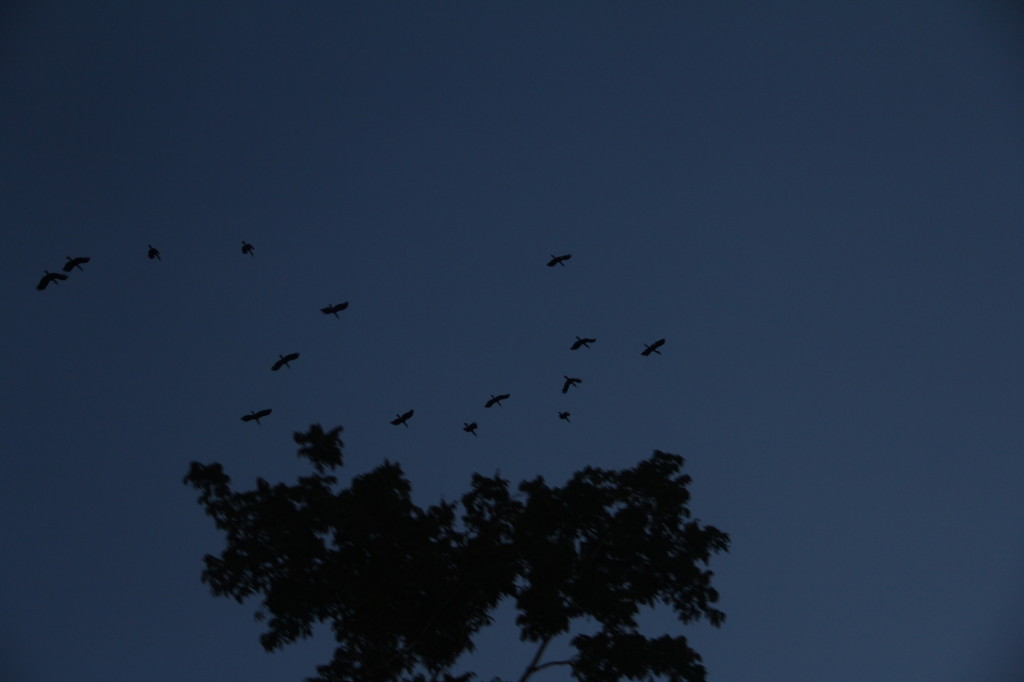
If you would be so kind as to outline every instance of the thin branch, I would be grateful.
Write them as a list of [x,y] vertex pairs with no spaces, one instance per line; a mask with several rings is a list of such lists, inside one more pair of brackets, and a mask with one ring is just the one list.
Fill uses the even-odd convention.
[[551,637],[547,637],[542,641],[540,646],[518,682],[524,682],[538,669],[537,664],[551,640]]
[[548,667],[552,666],[561,665],[571,665],[573,661],[570,658],[569,660],[559,661],[552,661],[546,662],[540,665],[535,666],[531,672],[536,672]]

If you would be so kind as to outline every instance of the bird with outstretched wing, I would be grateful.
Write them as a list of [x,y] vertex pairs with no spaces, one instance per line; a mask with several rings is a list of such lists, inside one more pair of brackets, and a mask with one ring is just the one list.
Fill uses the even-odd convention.
[[337,313],[344,310],[348,308],[349,304],[347,301],[336,304],[329,305],[320,309],[323,314],[328,315],[332,314],[336,317],[338,317]]
[[410,409],[410,410],[402,414],[396,414],[396,418],[389,422],[393,425],[403,425],[408,428],[407,421],[414,415],[414,410]]
[[589,344],[596,342],[596,338],[582,338],[576,335],[576,341],[571,345],[570,350],[576,350],[582,347],[590,348]]
[[279,355],[279,359],[271,366],[272,371],[278,371],[282,366],[286,366],[290,368],[290,362],[299,358],[300,354],[296,352],[285,355]]
[[656,341],[649,345],[645,344],[645,349],[640,353],[644,356],[648,356],[652,353],[658,354],[660,355],[661,353],[658,349],[665,343],[665,339],[663,338]]
[[259,426],[260,422],[260,419],[267,416],[272,413],[272,409],[267,408],[257,411],[253,411],[248,414],[241,417],[242,422],[255,421]]
[[583,381],[579,378],[573,378],[563,374],[565,380],[562,389],[563,394],[568,392],[569,388]]
[[496,404],[501,407],[501,401],[509,398],[511,394],[501,394],[496,396],[492,394],[490,399],[485,403],[485,407],[489,408]]
[[65,258],[68,260],[63,266],[63,270],[66,272],[71,272],[74,268],[85,271],[80,265],[90,262],[90,257],[79,257],[73,258],[69,256]]
[[36,288],[41,291],[45,289],[51,282],[55,284],[59,281],[68,279],[68,276],[60,273],[52,273],[44,269],[44,275],[37,284]]

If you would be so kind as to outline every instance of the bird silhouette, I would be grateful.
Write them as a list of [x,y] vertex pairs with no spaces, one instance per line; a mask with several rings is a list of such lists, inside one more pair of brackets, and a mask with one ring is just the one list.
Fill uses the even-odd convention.
[[59,280],[64,280],[68,279],[68,276],[60,273],[52,273],[44,269],[44,275],[40,280],[36,288],[41,291],[45,289],[51,281],[52,283],[57,284]]
[[658,349],[665,343],[665,339],[663,338],[656,341],[649,345],[645,344],[645,349],[640,353],[644,356],[648,356],[652,353],[658,354],[660,355],[661,353]]
[[468,433],[470,433],[476,437],[477,435],[476,430],[478,426],[476,422],[469,423],[464,423],[463,430]]
[[564,268],[564,261],[571,259],[572,254],[565,254],[561,256],[554,256],[552,253],[551,258],[547,263],[547,267],[552,267],[556,265],[562,265]]
[[389,422],[393,425],[403,425],[408,427],[407,422],[414,414],[414,410],[412,409],[402,414],[396,414],[396,418]]
[[290,369],[290,362],[299,358],[299,353],[291,353],[287,355],[279,355],[279,359],[272,365],[272,371],[278,371],[283,366],[288,366]]
[[248,255],[254,256],[254,248],[252,244],[242,239],[242,243],[241,252]]
[[68,255],[67,261],[63,266],[63,270],[66,272],[70,272],[76,268],[83,271],[81,265],[90,261],[90,257],[79,257],[73,258]]
[[272,413],[272,409],[262,409],[264,410],[250,412],[250,414],[242,416],[241,419],[242,421],[246,422],[255,420],[258,425],[260,424],[260,419]]
[[583,338],[576,336],[576,341],[571,345],[570,350],[576,350],[581,347],[590,348],[589,344],[596,342],[596,338]]
[[510,394],[503,394],[496,396],[492,394],[490,399],[485,403],[485,407],[489,408],[496,404],[501,406],[501,401],[510,397]]
[[563,375],[565,379],[562,389],[562,393],[567,393],[570,387],[574,386],[576,384],[581,383],[582,379],[578,378],[573,378]]
[[558,416],[560,419],[571,423],[570,418],[569,420],[570,414],[570,412],[566,411],[562,412],[558,412]]
[[148,247],[147,257],[151,260],[154,259],[162,260],[160,255],[160,251],[151,245],[147,245]]
[[338,317],[337,313],[345,310],[349,306],[349,302],[343,302],[341,303],[329,305],[320,309],[323,314],[332,314],[336,317]]

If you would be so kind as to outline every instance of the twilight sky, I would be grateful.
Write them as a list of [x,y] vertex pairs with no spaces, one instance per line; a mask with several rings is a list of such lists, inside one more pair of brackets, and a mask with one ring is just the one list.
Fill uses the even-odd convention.
[[[630,467],[656,448],[686,456],[695,515],[731,534],[733,549],[713,562],[726,625],[685,629],[715,682],[1018,682],[1024,674],[1024,494],[1024,277],[1024,9],[999,0],[724,2],[171,2],[25,0],[0,7],[0,203],[3,207],[0,492],[0,679],[21,682],[299,681],[328,657],[328,638],[265,655],[249,605],[213,598],[199,581],[202,554],[220,551],[221,539],[181,481],[191,460],[221,461],[239,486],[305,474],[290,435],[314,422],[345,427],[346,476],[398,459],[423,505],[462,494],[474,471],[560,483],[582,466]],[[517,678],[530,659],[506,621],[483,636],[471,665],[481,677]],[[58,271],[67,256],[91,256],[83,272],[36,292],[43,270]],[[289,370],[269,371],[279,353],[302,353]],[[643,344],[665,336],[663,356],[641,357]],[[238,417],[266,406],[274,410],[259,427]],[[678,631],[672,618],[654,612],[649,627]],[[597,337],[592,349],[568,350],[575,335]],[[537,682],[565,680],[564,667],[538,673]],[[573,253],[566,267],[544,267],[551,254]],[[565,374],[584,379],[566,396],[559,391]],[[504,406],[483,409],[490,394],[508,392]],[[318,309],[349,300],[339,320]],[[414,407],[408,429],[387,422]],[[466,420],[480,423],[478,439],[461,431]]]

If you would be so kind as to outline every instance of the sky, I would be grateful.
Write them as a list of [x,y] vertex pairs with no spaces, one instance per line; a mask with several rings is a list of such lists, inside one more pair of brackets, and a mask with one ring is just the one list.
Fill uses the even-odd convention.
[[[265,654],[251,605],[213,597],[199,579],[203,557],[224,543],[182,480],[190,461],[219,461],[242,489],[259,477],[289,482],[306,473],[290,436],[314,423],[344,427],[346,478],[388,460],[401,462],[422,506],[461,495],[474,472],[559,484],[583,466],[629,468],[658,449],[685,456],[694,515],[732,535],[732,549],[711,562],[727,623],[681,627],[667,613],[648,613],[645,628],[689,636],[714,682],[1017,681],[1024,677],[1024,495],[1024,353],[1024,10],[1011,2],[951,0],[483,3],[63,2],[5,2],[0,12],[0,203],[3,207],[0,489],[0,679],[22,682],[300,680],[328,659],[329,637]],[[529,662],[505,608],[467,665],[484,679],[517,678]],[[92,258],[66,281],[36,291],[43,270],[58,271],[69,255]],[[279,354],[301,353],[289,369],[269,371]],[[238,418],[262,407],[274,410],[259,426]],[[566,668],[538,672],[537,682],[568,680]],[[590,349],[568,350],[576,334],[598,339]],[[667,339],[660,356],[639,353],[658,337]],[[318,309],[349,300],[337,319]],[[482,406],[495,393],[511,394],[501,407]],[[563,374],[584,380],[563,396]],[[388,422],[414,408],[408,429]],[[566,268],[544,265],[567,252]],[[460,427],[478,421],[477,439]]]

